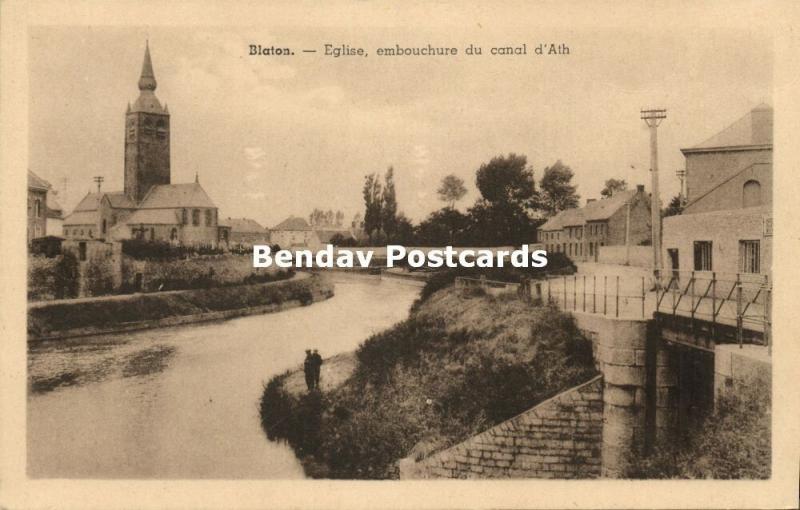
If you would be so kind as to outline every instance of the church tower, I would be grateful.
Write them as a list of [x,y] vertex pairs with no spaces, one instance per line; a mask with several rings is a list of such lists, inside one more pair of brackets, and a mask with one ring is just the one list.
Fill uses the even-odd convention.
[[147,44],[140,78],[138,84],[140,94],[133,106],[129,104],[126,114],[124,179],[124,191],[135,203],[139,204],[153,185],[170,184],[170,117],[167,107],[162,107],[154,92],[157,86],[152,66],[148,43]]

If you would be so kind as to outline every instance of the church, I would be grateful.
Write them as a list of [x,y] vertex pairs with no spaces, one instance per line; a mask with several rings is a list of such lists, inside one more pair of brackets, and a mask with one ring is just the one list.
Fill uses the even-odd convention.
[[157,85],[147,44],[138,87],[141,93],[133,105],[128,104],[125,120],[124,191],[88,193],[64,221],[63,236],[69,240],[82,240],[118,241],[126,239],[138,239],[150,241],[166,241],[176,245],[193,246],[214,246],[227,245],[228,228],[218,226],[218,208],[199,183],[197,175],[193,183],[172,184],[171,180],[170,159],[170,114],[166,104],[162,106],[155,94]]

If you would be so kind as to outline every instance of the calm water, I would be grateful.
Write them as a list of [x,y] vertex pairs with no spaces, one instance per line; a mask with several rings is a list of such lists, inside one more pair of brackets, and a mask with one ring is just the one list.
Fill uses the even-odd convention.
[[268,441],[260,426],[258,407],[263,385],[271,376],[300,365],[306,347],[318,347],[323,357],[354,349],[364,338],[404,318],[420,287],[403,281],[336,275],[336,297],[322,303],[278,313],[240,318],[222,322],[79,339],[35,347],[29,354],[28,443],[28,472],[31,477],[149,478],[302,478],[302,469],[289,446]]

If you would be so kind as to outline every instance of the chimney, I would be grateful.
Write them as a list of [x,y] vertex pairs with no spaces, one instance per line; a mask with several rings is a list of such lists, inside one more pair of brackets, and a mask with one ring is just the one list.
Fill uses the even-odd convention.
[[637,193],[643,193],[644,191],[644,185],[642,184],[638,184],[637,187]]

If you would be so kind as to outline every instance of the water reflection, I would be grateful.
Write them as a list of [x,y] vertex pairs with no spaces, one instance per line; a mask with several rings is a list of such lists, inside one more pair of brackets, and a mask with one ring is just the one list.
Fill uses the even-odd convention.
[[190,326],[42,343],[32,346],[29,353],[28,444],[28,472],[31,477],[146,478],[299,478],[304,474],[289,447],[266,440],[259,424],[258,403],[265,380],[299,364],[306,347],[317,347],[325,357],[353,349],[368,336],[405,317],[419,287],[403,282],[354,276],[337,276],[336,297],[323,303],[278,313]]

